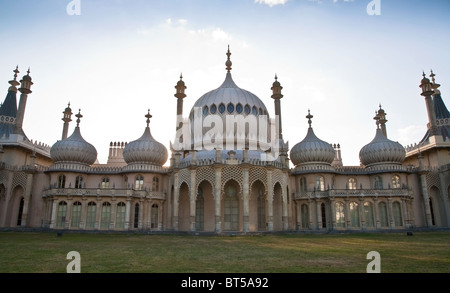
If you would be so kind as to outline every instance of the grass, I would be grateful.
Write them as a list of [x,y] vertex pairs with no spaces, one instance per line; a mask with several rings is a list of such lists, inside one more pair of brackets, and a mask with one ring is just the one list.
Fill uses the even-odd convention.
[[367,254],[372,250],[380,253],[380,269],[382,273],[450,273],[450,231],[435,231],[433,232],[414,232],[413,237],[402,233],[297,234],[240,236],[205,236],[154,234],[110,234],[66,233],[59,237],[54,233],[14,232],[0,232],[0,273],[65,273],[70,260],[66,260],[67,252],[76,251],[81,254],[81,273],[88,273],[366,273],[366,269],[371,259],[367,260]]

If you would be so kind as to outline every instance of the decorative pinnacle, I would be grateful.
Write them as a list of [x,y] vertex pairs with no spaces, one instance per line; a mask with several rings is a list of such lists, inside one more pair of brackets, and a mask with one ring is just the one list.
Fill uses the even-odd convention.
[[230,72],[231,70],[232,63],[230,59],[231,54],[229,44],[228,46],[228,50],[226,54],[228,59],[227,59],[226,63],[225,63],[227,67],[226,68],[227,72]]
[[9,84],[11,84],[10,91],[11,89],[14,90],[16,93],[17,91],[16,86],[20,85],[20,83],[16,80],[19,72],[18,67],[17,65],[15,70],[12,71],[16,74],[14,74],[14,79],[10,81],[9,80]]
[[437,84],[435,80],[435,75],[432,69],[431,72],[430,76],[432,80],[432,87],[435,93],[436,94],[440,94],[440,91],[438,89],[440,86],[440,84]]
[[435,77],[434,79],[435,75],[433,72],[433,70],[431,70],[431,72],[430,76],[432,80],[433,83],[435,83]]
[[148,113],[144,116],[147,118],[146,123],[147,123],[147,127],[149,127],[150,119],[151,117],[152,119],[152,115],[150,113],[150,109],[148,109]]
[[309,128],[313,128],[311,126],[312,122],[311,118],[313,118],[313,115],[310,114],[310,109],[308,109],[308,115],[306,117],[308,120]]
[[79,113],[75,115],[77,118],[76,123],[77,121],[77,127],[79,127],[80,119],[81,117],[82,119],[83,115],[81,115],[81,109],[79,109]]

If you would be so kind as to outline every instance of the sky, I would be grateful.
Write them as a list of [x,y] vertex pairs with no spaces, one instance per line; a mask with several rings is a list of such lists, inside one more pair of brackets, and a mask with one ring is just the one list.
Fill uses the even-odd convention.
[[[51,146],[62,138],[62,113],[69,103],[75,115],[81,109],[81,133],[84,139],[96,147],[100,164],[106,164],[110,142],[130,142],[139,138],[145,130],[147,109],[152,115],[150,126],[153,137],[168,148],[175,137],[176,101],[174,87],[182,74],[187,87],[184,102],[184,117],[202,95],[220,86],[225,78],[226,50],[230,45],[233,79],[238,86],[255,94],[265,103],[270,115],[275,115],[271,89],[275,74],[283,87],[281,105],[283,136],[291,148],[306,137],[308,125],[306,117],[309,108],[313,117],[312,126],[317,137],[332,144],[340,144],[343,162],[347,166],[359,166],[359,150],[375,137],[376,125],[373,117],[380,104],[387,114],[387,137],[405,146],[419,142],[425,134],[428,121],[424,98],[420,94],[419,86],[423,70],[428,75],[433,69],[445,103],[450,107],[450,0],[148,0],[0,0],[0,96],[3,83],[3,101],[17,64],[22,78],[29,67],[34,84],[27,102],[23,128],[29,138]],[[76,122],[74,116],[69,128],[69,135],[73,132]]]

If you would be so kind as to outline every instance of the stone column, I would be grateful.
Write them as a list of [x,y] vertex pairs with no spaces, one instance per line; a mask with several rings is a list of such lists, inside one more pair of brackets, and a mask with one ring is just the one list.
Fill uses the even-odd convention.
[[335,206],[335,202],[334,198],[330,198],[331,217],[331,221],[332,225],[331,229],[334,230],[336,230],[337,226],[336,225],[336,217]]
[[402,213],[402,217],[403,225],[405,228],[409,228],[410,227],[409,222],[409,216],[407,210],[407,203],[405,198],[403,198],[401,199]]
[[364,198],[360,197],[359,200],[359,212],[360,216],[361,230],[366,230],[366,221],[364,207]]
[[222,170],[220,167],[216,167],[218,168],[215,168],[215,184],[214,189],[215,209],[215,230],[216,232],[220,232],[222,231],[221,210],[221,193],[222,177],[221,179],[222,174]]
[[79,228],[83,230],[85,227],[87,219],[87,199],[86,197],[82,197],[82,199],[81,203],[82,203],[80,219],[80,224]]
[[115,228],[116,221],[117,205],[115,197],[112,197],[111,200],[111,215],[109,228],[110,230],[114,230]]
[[273,231],[273,197],[274,189],[272,183],[272,170],[267,170],[267,184],[268,188],[267,192],[268,210],[268,231]]
[[178,225],[179,203],[179,194],[180,190],[179,183],[179,176],[178,172],[174,174],[174,192],[173,211],[173,229],[174,231],[178,231]]
[[388,198],[388,215],[390,228],[395,228],[395,223],[393,214],[392,199],[393,198]]
[[318,230],[322,229],[322,219],[321,212],[322,214],[321,208],[321,204],[318,198],[315,199],[316,207],[316,220],[317,228]]
[[21,226],[24,227],[26,227],[28,222],[28,211],[30,203],[32,186],[33,180],[33,174],[27,174],[26,184],[24,192],[24,204],[22,214]]
[[73,200],[72,198],[68,198],[67,201],[67,206],[65,222],[64,227],[65,225],[65,229],[70,229],[72,216],[72,208]]
[[51,218],[50,225],[50,229],[51,229],[55,228],[56,220],[57,204],[55,199],[53,199],[52,207]]
[[249,228],[250,224],[249,223],[249,171],[247,167],[244,167],[243,170],[243,231],[245,232],[249,232]]
[[444,210],[446,217],[446,225],[443,225],[449,227],[450,227],[450,205],[449,198],[450,194],[447,194],[447,190],[448,190],[447,186],[444,184],[447,182],[443,171],[442,170],[439,174],[440,180],[440,185],[441,193],[443,204]]
[[348,230],[348,229],[352,228],[351,223],[351,218],[349,206],[349,199],[347,198],[345,198],[345,216],[344,214],[345,218],[346,229]]
[[313,203],[311,199],[312,198],[308,198],[308,227],[309,229],[313,229],[313,206],[312,208]]
[[190,188],[190,230],[191,232],[196,231],[196,200],[197,196],[196,179],[196,169],[191,169]]
[[130,211],[131,205],[130,201],[131,201],[130,197],[127,197],[126,200],[126,204],[125,219],[124,230],[129,230],[130,226]]
[[97,198],[96,211],[96,216],[94,228],[96,230],[100,229],[101,214],[102,210],[102,200],[101,198]]
[[376,197],[372,200],[374,201],[374,205],[375,221],[375,225],[376,229],[380,229],[381,227],[380,219],[379,214],[378,202],[378,198]]
[[[288,230],[288,215],[287,196],[287,191],[286,180],[285,176],[283,176],[282,181],[282,225],[283,225],[282,228],[285,232],[286,231]],[[311,212],[309,217],[310,219],[310,226],[311,224]]]
[[140,198],[139,203],[139,207],[138,224],[138,229],[143,229],[143,217],[145,212],[144,205],[144,198]]
[[422,191],[422,195],[424,203],[425,211],[425,218],[427,227],[431,227],[433,226],[432,223],[431,211],[429,201],[429,197],[427,185],[426,180],[426,174],[424,173],[423,172],[420,176],[420,180]]

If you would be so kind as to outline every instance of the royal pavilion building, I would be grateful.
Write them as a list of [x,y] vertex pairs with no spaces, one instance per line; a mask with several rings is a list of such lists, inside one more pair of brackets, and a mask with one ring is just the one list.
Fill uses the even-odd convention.
[[[152,124],[150,110],[142,113],[142,136],[131,142],[111,142],[107,164],[98,164],[96,147],[82,137],[83,117],[80,110],[74,115],[69,104],[63,112],[62,138],[48,145],[28,138],[22,126],[24,119],[35,115],[25,113],[27,98],[32,92],[33,82],[29,71],[18,81],[19,71],[16,67],[5,98],[0,108],[0,228],[28,228],[83,231],[203,232],[218,233],[286,232],[379,231],[446,228],[450,227],[450,116],[432,71],[429,78],[424,73],[420,84],[421,94],[425,101],[424,115],[428,117],[427,131],[421,141],[409,146],[403,146],[387,137],[386,114],[380,105],[374,118],[373,139],[360,149],[360,166],[344,166],[340,146],[319,138],[314,130],[314,109],[298,120],[299,136],[288,138],[296,143],[291,146],[285,142],[282,129],[282,87],[277,77],[271,86],[273,105],[266,105],[254,94],[239,87],[232,77],[231,53],[228,48],[225,77],[221,85],[198,98],[188,113],[182,110],[186,86],[181,76],[175,87],[177,106],[174,132],[176,138],[167,149],[150,130],[161,126]],[[74,117],[76,125],[71,135],[68,130]],[[268,107],[273,107],[275,116],[270,118]]]

